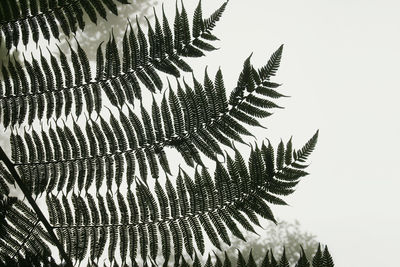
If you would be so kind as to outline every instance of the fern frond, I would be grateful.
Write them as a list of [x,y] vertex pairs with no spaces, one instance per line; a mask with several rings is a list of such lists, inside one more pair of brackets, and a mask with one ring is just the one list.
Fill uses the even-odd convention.
[[334,267],[334,265],[332,257],[329,252],[328,247],[329,246],[325,246],[322,257],[323,265],[323,266],[330,267]]
[[[211,30],[212,31],[215,26],[216,22],[220,19],[228,3],[228,1],[226,1],[223,5],[214,12],[209,18],[205,19],[203,19],[203,27],[201,27],[202,31],[203,31],[202,34],[209,34]],[[203,38],[205,37],[203,36],[202,36]]]
[[296,267],[310,267],[310,263],[307,258],[305,254],[304,250],[302,246],[300,246],[301,248],[300,258],[299,259],[295,266]]
[[270,80],[268,79],[272,76],[275,76],[276,72],[280,65],[281,57],[282,57],[283,45],[281,45],[278,49],[278,50],[273,53],[270,59],[266,65],[259,69],[258,73],[259,73],[261,79],[264,80]]
[[299,150],[294,154],[297,161],[302,162],[306,161],[309,156],[315,148],[316,143],[318,139],[318,137],[319,131],[317,131],[311,139]]
[[[121,107],[126,103],[134,104],[135,97],[141,99],[141,88],[145,87],[154,93],[162,89],[163,85],[158,71],[179,77],[181,71],[187,72],[192,70],[182,57],[196,57],[203,54],[202,50],[209,51],[208,46],[195,48],[193,42],[200,41],[197,37],[192,42],[187,14],[182,4],[182,12],[177,12],[177,18],[181,23],[176,24],[174,31],[177,36],[173,37],[168,22],[164,15],[162,28],[156,15],[155,30],[148,21],[148,35],[144,33],[138,21],[138,29],[136,33],[130,24],[126,29],[122,43],[122,51],[118,50],[114,36],[112,32],[103,52],[102,42],[97,50],[95,71],[90,68],[88,58],[78,42],[76,50],[70,46],[71,60],[67,59],[66,55],[59,49],[60,57],[60,63],[50,54],[50,64],[42,52],[40,56],[40,62],[34,58],[30,62],[25,59],[24,64],[25,68],[20,68],[19,63],[9,60],[8,66],[3,65],[1,71],[4,81],[0,81],[1,87],[7,90],[0,90],[0,105],[3,114],[2,122],[5,127],[20,125],[27,120],[28,124],[32,124],[35,119],[43,120],[45,113],[48,121],[55,114],[57,119],[63,114],[67,117],[74,108],[76,117],[80,116],[85,107],[89,114],[95,110],[98,114],[102,108],[100,91],[104,91],[111,103],[115,106]],[[184,31],[185,41],[181,44],[171,44],[171,38],[179,38]],[[85,2],[88,7],[92,4],[87,1],[80,1],[79,4]],[[90,0],[98,4],[103,5],[97,0]],[[112,0],[103,3],[113,4]],[[70,18],[74,17],[72,12]],[[96,77],[91,73],[96,73]],[[71,103],[75,103],[73,108]]]
[[[36,192],[50,191],[56,186],[58,190],[62,190],[66,184],[68,192],[78,185],[78,189],[88,190],[94,180],[98,191],[107,176],[106,188],[111,189],[115,180],[118,188],[123,181],[125,166],[128,172],[126,176],[128,185],[132,183],[135,170],[135,166],[139,166],[140,178],[146,182],[149,166],[151,176],[157,178],[159,174],[159,165],[168,173],[170,168],[164,152],[165,147],[172,147],[178,150],[189,165],[194,166],[194,162],[202,164],[200,152],[213,159],[219,154],[223,155],[221,143],[230,147],[232,139],[243,143],[241,135],[252,135],[244,125],[261,126],[257,118],[270,114],[266,109],[278,106],[274,104],[256,106],[252,103],[274,103],[258,95],[256,90],[248,92],[245,80],[254,78],[245,78],[247,70],[251,69],[249,60],[246,60],[244,70],[239,78],[242,92],[232,91],[240,96],[240,100],[228,103],[224,96],[225,89],[221,70],[216,74],[215,83],[206,74],[204,87],[194,78],[194,91],[185,83],[185,91],[178,81],[177,95],[172,89],[164,93],[160,108],[154,99],[150,115],[142,105],[140,115],[134,113],[130,107],[127,115],[119,108],[119,115],[111,113],[109,121],[100,116],[99,122],[88,118],[85,128],[86,138],[82,135],[83,130],[74,122],[73,129],[63,126],[49,127],[49,139],[46,134],[37,134],[33,128],[31,135],[27,132],[23,137],[15,134],[12,149],[13,158],[21,173],[30,173],[26,178],[31,180],[31,172],[37,181],[33,186]],[[290,148],[285,155],[283,143],[278,149],[277,168],[281,170],[285,161],[287,166],[293,157],[296,161],[282,171],[288,183],[307,173],[299,171],[294,172],[292,168],[300,167],[301,160],[305,160],[316,144],[316,136],[299,151],[292,153]],[[49,181],[36,173],[51,173]],[[268,161],[268,173],[271,173],[271,165]],[[68,174],[67,177],[60,175],[61,173]],[[239,170],[245,170],[242,165]],[[84,170],[78,171],[82,166]]]
[[317,251],[312,260],[312,266],[315,267],[320,266],[324,266],[323,253],[321,250],[321,246],[319,243]]
[[[83,31],[85,24],[83,17],[85,12],[93,23],[97,23],[98,16],[107,19],[107,14],[106,9],[117,15],[117,8],[114,0],[101,1],[97,0],[79,1],[68,0],[61,2],[57,2],[46,0],[40,1],[39,7],[37,0],[26,0],[17,2],[3,1],[2,16],[0,20],[0,33],[5,40],[6,49],[10,50],[14,45],[15,47],[21,42],[26,46],[31,36],[36,44],[39,42],[39,34],[41,33],[44,39],[49,41],[51,37],[59,39],[59,25],[65,35],[68,36],[72,33],[76,33],[78,27]],[[124,4],[129,4],[125,1],[117,1]],[[7,12],[5,7],[13,9]]]
[[[283,252],[278,261],[273,254],[272,249],[267,249],[264,255],[256,255],[263,257],[263,261],[258,266],[256,262],[255,255],[251,249],[248,256],[238,249],[237,256],[229,255],[225,250],[224,253],[223,260],[221,260],[221,254],[214,252],[214,256],[210,253],[202,257],[195,253],[194,256],[188,259],[182,255],[175,259],[175,265],[185,267],[183,266],[210,267],[234,266],[247,267],[245,266],[254,267],[285,267],[289,266],[302,267],[310,267],[310,263],[305,256],[302,247],[300,253],[299,259],[295,262],[289,262],[286,256],[285,248],[283,248]],[[146,264],[153,264],[157,262],[150,260],[143,262],[144,266],[149,266]],[[326,266],[334,266],[332,265],[325,265],[312,265],[315,266],[321,267]],[[233,265],[234,262],[237,265]]]
[[[117,200],[107,191],[105,199],[98,192],[97,205],[94,197],[87,193],[87,200],[74,194],[69,197],[72,201],[72,208],[67,196],[62,195],[62,209],[56,210],[58,200],[56,196],[50,195],[47,202],[53,227],[63,234],[62,240],[73,257],[78,262],[87,252],[95,258],[103,254],[104,245],[95,253],[87,250],[97,249],[90,246],[76,248],[80,239],[73,238],[69,240],[68,235],[72,237],[88,238],[81,242],[93,242],[88,239],[94,238],[84,233],[100,230],[103,244],[108,243],[108,253],[111,259],[119,247],[124,257],[129,257],[125,251],[138,250],[144,261],[148,256],[154,258],[158,249],[157,236],[161,234],[164,256],[175,255],[175,260],[179,259],[184,249],[190,255],[196,252],[194,242],[199,252],[204,253],[204,230],[211,243],[219,249],[222,241],[229,245],[230,241],[228,230],[244,240],[241,230],[236,226],[236,222],[242,224],[244,228],[253,231],[252,224],[258,224],[258,216],[275,221],[268,203],[285,204],[279,195],[279,191],[294,190],[296,183],[289,184],[280,182],[287,175],[275,166],[273,175],[266,171],[263,150],[256,146],[251,152],[247,165],[241,155],[236,151],[235,161],[228,157],[227,167],[218,162],[213,179],[204,168],[198,167],[195,172],[194,179],[189,177],[184,171],[180,170],[174,186],[168,177],[164,188],[157,180],[154,191],[150,190],[148,186],[139,180],[135,182],[136,194],[129,187],[127,194],[128,204],[118,191]],[[303,175],[298,175],[294,181],[298,182]],[[172,239],[174,246],[170,245]]]

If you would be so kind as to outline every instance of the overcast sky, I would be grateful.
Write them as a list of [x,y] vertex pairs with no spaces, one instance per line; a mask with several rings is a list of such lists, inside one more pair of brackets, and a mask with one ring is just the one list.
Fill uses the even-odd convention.
[[[310,138],[316,129],[320,129],[320,138],[316,150],[311,157],[310,175],[301,183],[293,196],[289,198],[290,207],[274,208],[277,216],[283,219],[298,219],[304,228],[317,235],[321,243],[328,244],[337,266],[343,267],[366,266],[396,266],[396,258],[399,248],[400,237],[399,190],[400,186],[398,165],[400,146],[399,104],[400,32],[399,1],[315,0],[291,1],[254,0],[238,1],[231,0],[222,20],[216,29],[216,34],[222,40],[219,44],[220,50],[209,55],[203,65],[199,64],[198,72],[202,74],[206,61],[212,74],[221,66],[226,81],[233,86],[241,69],[243,60],[253,51],[253,64],[260,67],[280,44],[285,44],[283,60],[275,81],[283,84],[281,91],[292,97],[280,102],[286,109],[278,111],[265,122],[269,130],[257,129],[259,139],[267,137],[277,143],[280,139],[287,140],[293,135],[294,143],[299,147]],[[216,7],[221,1],[203,0],[204,9]],[[186,1],[187,5],[195,5],[195,1]]]

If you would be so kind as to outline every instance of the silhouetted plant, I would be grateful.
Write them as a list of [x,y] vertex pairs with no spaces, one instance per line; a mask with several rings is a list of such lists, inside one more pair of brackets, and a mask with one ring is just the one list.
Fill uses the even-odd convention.
[[[29,259],[32,254],[44,256],[42,262],[46,264],[50,252],[49,245],[56,246],[67,265],[84,262],[90,265],[98,265],[100,258],[106,256],[109,263],[115,266],[129,262],[134,266],[139,259],[145,264],[155,264],[160,244],[165,266],[173,256],[175,265],[185,265],[182,255],[186,253],[198,261],[198,253],[205,254],[206,236],[215,247],[220,249],[221,242],[231,245],[228,231],[243,240],[242,229],[255,232],[253,225],[260,225],[258,216],[277,222],[268,204],[287,205],[281,196],[292,194],[301,177],[306,176],[307,160],[317,143],[318,132],[299,150],[293,149],[291,138],[287,143],[280,142],[276,149],[268,142],[252,145],[249,157],[245,160],[233,142],[246,143],[242,136],[252,136],[249,126],[262,127],[259,119],[271,116],[270,110],[281,107],[274,102],[284,96],[276,90],[280,85],[269,80],[275,75],[280,63],[283,45],[273,53],[266,65],[256,69],[247,58],[235,87],[228,98],[221,69],[212,81],[206,70],[202,84],[194,76],[191,84],[177,80],[175,89],[168,80],[168,90],[163,92],[161,101],[157,101],[157,95],[164,87],[160,73],[179,78],[182,72],[193,72],[185,57],[202,57],[205,51],[216,50],[211,42],[218,39],[211,33],[226,7],[227,1],[208,18],[204,19],[199,1],[190,26],[188,14],[182,3],[180,11],[177,4],[173,28],[162,9],[162,21],[154,13],[154,26],[147,20],[147,36],[136,19],[137,32],[129,22],[119,48],[112,32],[104,50],[101,43],[97,48],[96,69],[90,66],[87,54],[76,41],[76,50],[70,45],[70,63],[64,51],[59,48],[59,58],[41,50],[39,58],[24,59],[23,64],[10,58],[7,65],[2,64],[0,90],[0,117],[5,130],[10,129],[11,161],[0,147],[0,158],[6,166],[0,165],[0,193],[8,195],[10,186],[16,183],[32,207],[12,197],[13,203],[1,202],[7,212],[1,213],[1,226],[7,234],[0,237],[0,262]],[[17,2],[5,1],[0,3],[1,29],[6,39],[6,47],[17,46],[21,35],[24,46],[29,40],[29,33],[38,42],[39,29],[44,38],[58,37],[58,24],[67,36],[84,26],[83,11],[87,13],[92,22],[96,22],[97,14],[105,18],[106,7],[116,14],[116,4],[113,0],[69,1],[21,0]],[[176,149],[188,165],[195,168],[193,176],[180,167],[174,183],[168,178],[172,173],[165,147]],[[151,111],[134,103],[142,99],[142,87],[149,90],[153,96]],[[331,259],[326,247],[323,254],[319,249],[314,259],[318,266],[331,266]],[[215,171],[212,176],[203,162],[203,154],[215,162]],[[41,198],[45,194],[47,210],[45,215],[33,199]],[[251,253],[247,262],[239,250],[238,263],[250,266],[255,264]],[[271,263],[267,254],[264,266],[277,266],[271,253]],[[284,252],[278,266],[289,266]],[[159,181],[161,170],[166,174],[165,184]],[[304,252],[298,263],[307,266]],[[154,177],[154,187],[148,184],[148,176]],[[33,122],[40,122],[42,128],[38,131]],[[233,158],[224,148],[235,151]],[[77,123],[83,113],[86,121]],[[102,108],[108,101],[110,105],[107,111]],[[206,266],[213,264],[208,260]]]

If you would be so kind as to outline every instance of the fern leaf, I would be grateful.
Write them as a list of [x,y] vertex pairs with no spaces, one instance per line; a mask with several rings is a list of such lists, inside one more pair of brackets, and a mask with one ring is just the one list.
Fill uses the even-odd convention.
[[167,156],[164,150],[156,146],[155,148],[155,152],[157,153],[159,161],[160,164],[163,169],[167,174],[171,174],[170,168],[169,165],[167,158]]
[[212,159],[216,159],[216,154],[211,146],[203,140],[199,135],[195,134],[192,136],[192,140],[194,144],[203,154]]
[[176,183],[177,191],[180,206],[180,210],[183,217],[184,216],[191,211],[191,209],[189,205],[189,202],[187,194],[185,190],[185,185],[183,179],[181,175],[181,170],[180,170],[178,175]]
[[86,54],[77,41],[77,47],[79,60],[82,67],[83,74],[85,82],[90,82],[91,78],[91,70],[90,68],[88,59]]
[[[119,116],[122,126],[123,130],[125,133],[127,137],[127,144],[128,148],[132,149],[136,149],[137,147],[137,141],[135,135],[134,129],[130,121],[124,113],[120,110],[119,111]],[[117,124],[119,123],[115,122],[117,126]],[[121,135],[122,133],[122,128],[121,130]],[[127,150],[125,149],[126,150],[121,150],[123,151]]]
[[280,65],[281,57],[282,57],[283,45],[281,45],[278,49],[278,50],[274,52],[266,65],[259,69],[259,74],[261,79],[264,80],[270,80],[268,79],[272,76],[275,76],[276,72]]
[[169,107],[166,100],[165,93],[164,95],[161,104],[161,113],[164,125],[165,134],[166,138],[170,138],[174,135],[174,131],[173,124],[171,116]]
[[183,1],[182,4],[182,8],[180,16],[180,29],[182,36],[182,41],[184,45],[188,45],[189,44],[191,40],[191,36],[189,22],[187,13],[184,6]]
[[178,262],[181,255],[182,255],[183,243],[183,237],[178,225],[179,224],[175,221],[172,221],[169,226],[170,228],[172,239],[174,246],[174,250],[175,262]]
[[199,221],[194,217],[189,217],[188,221],[189,221],[190,228],[191,228],[193,232],[194,238],[196,242],[197,247],[202,254],[204,253],[204,248],[205,250],[204,244],[204,240]]
[[153,148],[146,148],[145,150],[146,156],[149,166],[151,174],[153,178],[158,178],[159,176],[159,169],[156,158],[155,152]]
[[153,9],[154,13],[155,21],[155,54],[156,58],[161,58],[166,52],[164,41],[164,35],[163,30],[162,28],[156,12],[155,13],[155,9]]
[[228,245],[230,246],[231,244],[231,242],[225,226],[220,218],[218,213],[214,211],[215,212],[211,212],[209,215],[214,226],[222,240]]
[[218,49],[214,47],[214,46],[199,39],[194,39],[193,41],[193,45],[198,48],[205,51],[213,51]]
[[225,252],[224,267],[231,267],[231,265],[232,267],[231,262],[229,258],[227,253]]
[[250,104],[246,102],[241,102],[239,106],[238,104],[238,110],[242,112],[244,112],[253,117],[258,118],[264,118],[269,116],[273,114]]
[[285,149],[283,141],[281,140],[278,147],[276,161],[276,166],[278,170],[281,170],[283,167],[284,163]]
[[158,234],[156,226],[154,224],[150,224],[148,225],[149,241],[149,251],[150,257],[154,260],[155,260],[157,255],[158,249]]
[[258,97],[253,95],[248,95],[246,99],[249,103],[262,108],[266,108],[268,109],[275,108],[282,108],[273,102],[267,99],[261,98]]
[[145,156],[145,154],[142,149],[138,149],[140,150],[137,150],[136,157],[138,163],[140,175],[140,177],[145,183],[147,179],[147,166]]
[[238,250],[238,254],[237,267],[246,267],[247,265],[246,261],[240,250]]
[[204,88],[207,95],[207,98],[209,102],[208,108],[209,108],[212,118],[216,119],[221,110],[221,106],[218,104],[220,104],[217,99],[218,99],[218,96],[213,83],[209,77],[208,76],[207,71],[205,71],[204,82]]
[[181,16],[179,11],[178,8],[177,1],[176,3],[176,7],[174,25],[174,39],[173,41],[174,47],[179,54],[182,50],[182,40],[181,23],[182,21],[180,17]]
[[146,38],[144,33],[141,28],[137,18],[136,17],[136,21],[138,26],[138,42],[140,49],[140,54],[139,56],[141,64],[147,64],[148,60],[148,46]]
[[112,57],[112,63],[111,61],[112,67],[112,72],[113,76],[116,76],[120,74],[121,72],[121,67],[120,58],[115,39],[113,32],[111,33],[112,37],[111,38],[110,51],[112,54],[111,59]]
[[249,254],[249,256],[247,264],[248,267],[255,267],[257,266],[253,256],[252,249]]
[[296,262],[296,267],[310,267],[310,264],[305,254],[303,247],[301,245],[301,250],[300,257],[297,263]]
[[160,207],[161,213],[161,219],[164,219],[169,217],[170,215],[169,208],[169,204],[167,196],[164,190],[161,186],[159,182],[157,180],[155,188],[155,192],[157,196]]
[[247,129],[233,118],[233,117],[229,116],[225,116],[221,118],[221,123],[217,124],[218,129],[225,134],[230,138],[240,142],[243,143],[243,141],[240,135],[240,134],[247,135],[252,135]]
[[213,29],[216,25],[216,22],[221,18],[222,14],[224,11],[228,2],[225,2],[208,18],[203,20],[204,30],[205,32],[209,32],[213,30]]
[[323,266],[323,255],[322,253],[320,244],[319,243],[317,251],[313,258],[312,262],[312,266],[315,267],[319,266]]
[[217,94],[218,104],[220,108],[220,112],[222,113],[226,111],[228,107],[228,103],[226,97],[226,90],[224,84],[222,73],[220,69],[219,69],[215,77],[215,89]]
[[167,177],[166,187],[167,195],[169,200],[171,216],[174,218],[178,217],[179,213],[179,204],[176,192],[172,184],[168,178]]
[[263,127],[259,122],[258,120],[247,114],[239,110],[235,109],[234,109],[230,111],[230,115],[234,118],[242,122],[252,126]]
[[162,250],[162,254],[165,260],[165,263],[167,263],[170,256],[171,250],[171,238],[170,233],[168,229],[167,223],[165,221],[158,224],[159,228],[159,233],[160,231]]
[[154,127],[155,135],[157,141],[160,142],[164,139],[164,132],[162,126],[161,115],[159,106],[158,106],[156,101],[155,100],[153,95],[152,112],[152,119],[154,123]]
[[234,235],[244,241],[246,241],[245,238],[242,233],[237,226],[236,223],[231,217],[228,211],[226,210],[221,210],[220,215],[219,215],[224,222],[230,230],[232,233]]
[[200,221],[212,244],[217,248],[221,250],[220,243],[219,243],[217,234],[212,226],[209,218],[203,215],[200,215],[199,218]]
[[68,9],[69,9],[71,14],[74,13],[76,13],[76,20],[78,24],[78,27],[83,30],[85,27],[85,21],[83,19],[83,15],[84,15],[83,11],[81,7],[78,3],[75,2],[75,3],[71,5]]
[[173,115],[174,124],[175,134],[179,135],[183,135],[185,127],[184,128],[183,121],[183,116],[181,108],[178,97],[177,97],[170,87],[169,94],[169,103],[171,111]]
[[334,267],[334,263],[332,258],[329,252],[328,247],[329,246],[325,246],[322,257],[323,266],[330,267]]
[[[75,16],[79,15],[80,12],[78,10],[78,12],[74,17],[73,12],[73,7],[74,6],[70,5],[65,9],[64,14],[65,15],[68,22],[70,31],[73,33],[77,31],[77,18]],[[40,25],[40,22],[39,23]]]
[[125,161],[127,165],[126,174],[127,184],[129,188],[133,182],[135,171],[136,166],[135,165],[135,158],[133,153],[131,152],[125,154]]
[[317,130],[317,131],[313,136],[301,149],[297,151],[297,161],[301,162],[305,162],[306,158],[307,159],[314,149],[316,145],[318,138],[319,130]]
[[197,123],[193,121],[195,120],[194,115],[194,109],[192,105],[189,101],[188,97],[185,92],[182,88],[178,80],[177,82],[178,88],[177,93],[180,105],[181,105],[183,113],[185,125],[185,131],[188,132],[193,132],[194,130],[194,125],[197,125]]
[[182,231],[183,242],[185,247],[185,249],[188,254],[188,255],[192,255],[194,250],[193,245],[193,236],[192,231],[188,222],[189,221],[184,220],[180,220],[179,222],[179,226]]
[[207,197],[207,193],[204,185],[203,180],[199,173],[197,168],[196,168],[194,181],[195,183],[195,190],[198,199],[197,204],[198,204],[198,208],[197,208],[200,212],[204,212],[210,209],[209,204]]
[[204,30],[204,28],[202,14],[201,0],[200,0],[194,12],[193,20],[192,35],[194,38],[198,38],[200,35]]
[[122,129],[120,125],[114,115],[110,112],[110,122],[112,130],[112,131],[115,135],[118,144],[117,146],[119,151],[126,151],[128,146],[127,143],[128,143],[126,139]]
[[259,86],[255,89],[256,93],[269,97],[276,99],[282,97],[286,97],[286,96],[281,94],[270,88],[263,86]]

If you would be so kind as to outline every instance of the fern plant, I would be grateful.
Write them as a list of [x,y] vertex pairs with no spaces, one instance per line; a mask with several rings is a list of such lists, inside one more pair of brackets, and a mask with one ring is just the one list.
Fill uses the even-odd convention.
[[[235,142],[247,144],[243,136],[253,136],[248,127],[263,127],[259,120],[272,115],[271,110],[281,108],[275,101],[285,96],[278,91],[279,84],[271,81],[280,64],[283,46],[273,53],[266,65],[257,69],[250,63],[251,56],[246,59],[236,85],[228,96],[221,69],[211,79],[206,69],[202,83],[192,73],[192,83],[180,78],[182,72],[193,72],[185,57],[203,57],[205,52],[217,49],[211,43],[219,39],[211,33],[228,5],[226,1],[209,17],[204,20],[200,1],[190,27],[188,14],[183,4],[176,11],[172,28],[163,9],[161,21],[154,12],[154,25],[147,19],[147,35],[137,17],[135,31],[130,20],[121,42],[117,41],[112,32],[105,46],[98,45],[95,69],[90,66],[88,57],[77,41],[70,42],[70,63],[65,52],[59,48],[59,59],[41,47],[39,58],[24,56],[23,65],[11,57],[1,68],[0,97],[0,119],[5,130],[10,130],[11,157],[0,148],[0,187],[2,211],[0,219],[0,263],[10,263],[17,259],[24,260],[33,254],[42,255],[42,262],[49,262],[50,247],[56,246],[63,261],[70,266],[74,263],[96,265],[106,256],[110,265],[156,264],[160,251],[163,264],[187,265],[184,255],[190,256],[196,265],[200,264],[198,254],[204,254],[207,240],[217,249],[221,249],[221,241],[230,246],[230,233],[245,241],[243,230],[255,232],[254,226],[260,226],[259,216],[276,223],[270,204],[287,205],[282,197],[291,194],[302,177],[306,176],[307,160],[317,143],[318,132],[299,150],[293,149],[291,138],[287,143],[280,142],[276,149],[269,141],[252,145],[247,160],[235,146]],[[84,28],[83,10],[94,23],[98,15],[106,19],[106,8],[116,14],[116,3],[112,0],[71,1],[21,0],[17,2],[3,1],[0,5],[0,23],[8,50],[21,39],[25,46],[31,37],[37,43],[40,30],[44,39],[59,38],[58,26],[68,35]],[[180,166],[176,174],[165,148],[172,148],[178,152],[192,171]],[[314,266],[328,266],[329,251],[316,253]],[[11,196],[10,188],[17,184],[29,204]],[[151,109],[146,108],[142,101],[145,94],[152,95]],[[251,253],[247,263],[239,251],[238,264],[252,266]],[[209,172],[204,156],[215,162],[214,174]],[[264,266],[278,266],[274,258],[267,255]],[[161,73],[176,79],[165,86]],[[297,266],[310,266],[303,253]],[[36,203],[37,198],[46,200],[45,212]],[[284,254],[279,266],[289,266]],[[211,266],[210,256],[205,266]],[[40,122],[40,130],[33,122]],[[150,92],[141,92],[144,87]]]

